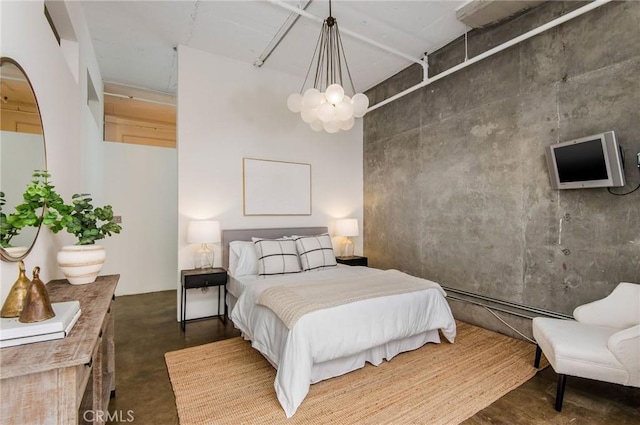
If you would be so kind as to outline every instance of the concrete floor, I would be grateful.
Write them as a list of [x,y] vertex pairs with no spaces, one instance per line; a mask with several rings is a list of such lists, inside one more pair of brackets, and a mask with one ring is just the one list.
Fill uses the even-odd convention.
[[[116,424],[133,417],[133,423],[166,425],[178,423],[174,397],[164,359],[165,352],[203,344],[240,335],[229,322],[225,326],[219,319],[207,319],[188,323],[184,334],[176,320],[176,291],[165,291],[150,294],[116,297],[116,397],[111,400],[109,408],[112,420],[109,424]],[[640,389],[632,388],[575,378],[568,378],[563,410],[560,414],[553,409],[555,393],[556,375],[550,367],[539,373],[532,379],[463,423],[468,425],[503,424],[635,424],[640,423]]]

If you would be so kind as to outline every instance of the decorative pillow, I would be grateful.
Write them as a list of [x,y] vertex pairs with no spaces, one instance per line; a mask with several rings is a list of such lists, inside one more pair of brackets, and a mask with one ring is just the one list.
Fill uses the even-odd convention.
[[319,270],[336,267],[337,263],[334,253],[330,236],[326,234],[315,236],[299,236],[295,238],[297,251],[304,271]]
[[258,275],[258,260],[254,243],[250,241],[232,241],[229,245],[229,272],[231,276],[237,277],[249,275]]
[[255,246],[258,262],[258,276],[263,277],[267,276],[288,274],[301,272],[300,264],[295,241],[291,239],[278,239],[272,240],[256,238],[252,238]]

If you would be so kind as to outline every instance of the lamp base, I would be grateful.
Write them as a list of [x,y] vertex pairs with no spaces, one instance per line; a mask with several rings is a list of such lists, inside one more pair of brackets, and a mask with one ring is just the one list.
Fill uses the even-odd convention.
[[354,254],[354,246],[350,238],[349,237],[345,237],[343,242],[342,249],[342,256],[345,257],[352,257]]
[[207,244],[203,243],[197,251],[194,258],[194,265],[196,269],[202,269],[213,268],[214,256],[214,252],[209,248]]

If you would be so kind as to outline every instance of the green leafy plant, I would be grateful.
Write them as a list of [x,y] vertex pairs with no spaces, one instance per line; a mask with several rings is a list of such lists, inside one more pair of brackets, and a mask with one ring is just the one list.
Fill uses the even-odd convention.
[[[38,227],[43,219],[42,213],[43,209],[46,205],[52,208],[58,208],[64,211],[64,203],[59,194],[55,191],[55,187],[49,183],[50,174],[45,171],[37,170],[34,171],[32,180],[28,183],[23,196],[23,203],[17,205],[14,212],[7,215],[4,212],[0,214],[0,242],[3,247],[9,247],[11,239],[15,236],[19,234],[22,229],[26,227]],[[5,205],[4,193],[2,193],[2,205]]]
[[122,227],[113,221],[113,211],[111,206],[107,205],[103,207],[94,207],[91,203],[92,199],[89,194],[73,194],[72,199],[73,205],[69,206],[65,205],[62,211],[56,210],[59,214],[54,216],[53,211],[50,217],[45,216],[44,224],[48,226],[55,234],[64,228],[69,233],[73,234],[78,240],[77,245],[87,245],[94,244],[96,240],[102,239],[115,233],[120,233]]
[[91,203],[92,199],[89,194],[73,194],[72,199],[72,204],[66,204],[61,196],[55,191],[55,187],[49,182],[50,174],[46,171],[36,170],[33,174],[33,179],[27,186],[23,195],[23,202],[15,207],[15,212],[7,215],[3,212],[1,207],[5,204],[4,193],[0,192],[0,243],[4,247],[8,247],[11,239],[25,227],[30,226],[37,227],[42,224],[48,227],[54,234],[64,229],[78,238],[77,245],[85,245],[94,244],[96,240],[102,239],[115,233],[120,233],[122,227],[113,221],[113,211],[110,205],[95,208]]
[[3,207],[6,203],[5,196],[4,192],[0,192],[0,244],[3,248],[7,248],[11,246],[10,242],[13,237],[19,234],[20,230],[9,223],[7,219],[8,217],[3,211]]

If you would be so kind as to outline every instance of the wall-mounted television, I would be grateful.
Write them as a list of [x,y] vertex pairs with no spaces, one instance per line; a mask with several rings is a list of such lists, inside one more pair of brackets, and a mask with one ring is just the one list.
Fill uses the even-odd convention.
[[553,189],[573,189],[607,187],[617,187],[625,185],[622,151],[619,147],[614,131],[610,131],[548,146],[546,150],[546,157],[549,170],[551,185]]

